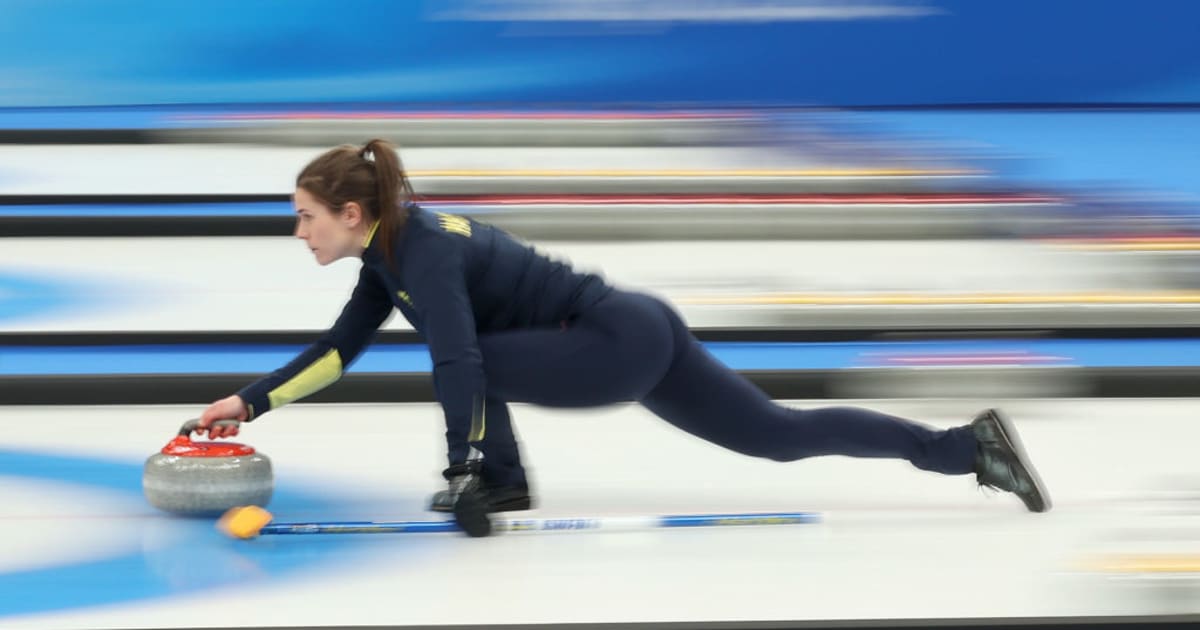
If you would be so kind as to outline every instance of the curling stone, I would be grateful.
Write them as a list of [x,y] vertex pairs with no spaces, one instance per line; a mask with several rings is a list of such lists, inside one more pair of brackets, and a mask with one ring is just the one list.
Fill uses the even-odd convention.
[[[273,474],[269,458],[248,445],[229,442],[198,442],[190,440],[190,435],[198,425],[198,420],[189,420],[162,450],[148,458],[144,466],[143,488],[147,501],[155,507],[170,513],[192,516],[220,515],[234,507],[251,505],[266,506],[273,493]],[[238,421],[221,421],[217,424],[234,423]]]

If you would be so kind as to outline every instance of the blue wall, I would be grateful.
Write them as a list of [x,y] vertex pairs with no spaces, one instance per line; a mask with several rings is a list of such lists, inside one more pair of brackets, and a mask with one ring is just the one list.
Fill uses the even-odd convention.
[[[614,105],[903,105],[989,103],[1200,103],[1200,1],[1178,0],[641,0],[241,0],[166,3],[161,0],[0,0],[0,106],[250,103],[388,102],[415,106]],[[885,9],[856,18],[810,19],[813,9],[858,7]],[[638,20],[597,20],[597,10],[635,6]],[[558,7],[554,20],[531,20],[522,16],[547,13],[545,7]],[[768,11],[774,20],[754,21],[752,10]],[[741,18],[719,18],[731,6]]]

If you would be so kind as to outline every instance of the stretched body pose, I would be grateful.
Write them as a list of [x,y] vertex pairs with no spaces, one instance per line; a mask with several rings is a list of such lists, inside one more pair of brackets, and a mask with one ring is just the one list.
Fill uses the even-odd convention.
[[700,344],[674,310],[657,298],[612,287],[596,275],[584,274],[540,254],[500,230],[461,216],[431,212],[417,205],[393,145],[375,139],[362,147],[341,146],[316,157],[298,176],[294,198],[297,220],[295,235],[309,246],[320,265],[348,257],[362,257],[361,272],[350,299],[328,333],[284,367],[211,404],[201,415],[199,430],[214,438],[236,435],[238,426],[213,426],[218,419],[249,421],[333,383],[368,344],[394,308],[398,308],[427,343],[432,360],[434,389],[445,415],[448,448],[447,489],[434,495],[430,509],[452,512],[467,534],[478,536],[490,532],[489,512],[526,509],[533,504],[506,403],[516,402],[555,407],[586,407],[634,401],[683,431],[745,455],[785,462],[823,455],[903,459],[924,470],[950,475],[975,474],[979,484],[1015,493],[1032,512],[1049,510],[1050,500],[1011,423],[996,409],[985,410],[961,426],[942,431],[902,418],[856,407],[792,408],[775,403],[752,383],[717,360]]

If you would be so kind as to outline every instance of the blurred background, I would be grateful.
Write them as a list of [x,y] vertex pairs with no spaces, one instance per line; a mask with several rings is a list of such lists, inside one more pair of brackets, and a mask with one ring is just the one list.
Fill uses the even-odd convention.
[[[995,617],[1151,614],[1161,621],[1200,610],[1200,481],[1193,458],[1200,330],[1200,5],[1186,0],[346,0],[151,2],[146,0],[0,0],[0,410],[18,430],[0,441],[1,528],[38,523],[46,531],[139,522],[121,564],[87,565],[9,548],[9,565],[0,560],[0,616],[31,627],[138,627],[150,606],[252,578],[283,590],[290,569],[336,549],[256,551],[252,559],[223,547],[206,580],[179,582],[177,541],[209,529],[165,519],[138,502],[137,466],[191,413],[290,359],[334,320],[358,275],[354,260],[319,268],[294,238],[290,196],[299,168],[328,147],[380,137],[396,143],[422,205],[493,223],[578,267],[671,300],[713,352],[778,399],[813,404],[851,401],[952,425],[979,406],[1010,405],[1023,411],[1032,449],[1058,474],[1060,520],[995,533],[1036,560],[1004,578],[947,560],[931,565],[1008,593],[1014,578],[1031,590],[1005,607],[893,608],[808,608],[775,608],[775,619]],[[297,427],[319,414],[359,414],[361,431],[418,435],[416,465],[354,478],[417,511],[439,455],[427,356],[405,320],[396,315],[342,381],[297,406]],[[662,592],[620,614],[496,606],[488,616],[328,616],[328,623],[629,622],[688,619]],[[284,492],[284,511],[351,510],[381,499],[328,507],[330,489],[319,485]],[[281,442],[282,422],[254,437],[305,461],[321,432]],[[885,579],[921,590],[910,559],[884,552]],[[100,478],[127,502],[96,507],[70,493]],[[736,496],[761,469],[733,474],[722,459],[705,473]],[[753,621],[767,616],[717,606],[691,621]],[[946,524],[920,521],[895,548],[947,533]],[[113,570],[137,586],[110,596],[94,595]],[[558,425],[539,438],[547,451],[579,439]],[[58,502],[27,500],[28,484],[57,484]],[[1042,588],[1083,558],[1082,583]],[[596,426],[618,443],[647,422]],[[1038,535],[1079,544],[1079,548],[1021,546]],[[121,546],[107,538],[88,548],[90,563]],[[589,502],[576,488],[561,490],[586,510],[614,497]],[[836,503],[862,490],[832,483]],[[905,509],[924,506],[918,480]],[[829,544],[853,547],[862,541],[842,533]],[[530,459],[551,477],[556,459]],[[254,616],[217,623],[259,625]],[[97,423],[114,433],[88,436]]]

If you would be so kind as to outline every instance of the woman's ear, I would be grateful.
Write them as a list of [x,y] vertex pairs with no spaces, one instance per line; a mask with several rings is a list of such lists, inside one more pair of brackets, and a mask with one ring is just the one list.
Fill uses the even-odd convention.
[[340,217],[345,226],[352,229],[356,227],[366,219],[362,207],[356,202],[348,202],[343,207]]

